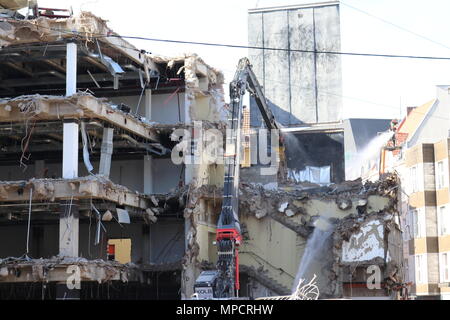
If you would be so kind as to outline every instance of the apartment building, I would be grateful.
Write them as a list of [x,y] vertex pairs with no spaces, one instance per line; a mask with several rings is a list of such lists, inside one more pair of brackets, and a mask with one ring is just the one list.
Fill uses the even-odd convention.
[[434,144],[436,183],[436,191],[437,219],[436,224],[438,243],[437,242],[438,253],[439,275],[439,287],[442,299],[450,300],[450,262],[449,258],[450,254],[450,216],[449,175],[449,138],[435,144]]
[[449,271],[449,252],[448,237],[450,224],[449,205],[449,184],[448,149],[449,138],[434,144],[424,144],[418,145],[406,151],[405,164],[409,177],[405,179],[406,191],[409,199],[404,236],[406,243],[407,262],[405,265],[407,269],[408,279],[414,283],[412,290],[419,298],[437,298],[448,299]]
[[447,239],[450,220],[449,215],[449,177],[448,142],[450,110],[449,86],[437,86],[437,98],[421,106],[409,108],[407,116],[397,127],[393,138],[382,151],[381,173],[392,172],[397,172],[401,179],[401,196],[399,206],[402,216],[402,225],[404,245],[404,266],[406,279],[411,285],[410,290],[412,295],[419,299],[448,299],[448,276],[449,268]]
[[[404,234],[404,239],[408,245],[408,262],[407,267],[411,279],[413,278],[415,283],[412,290],[416,295],[439,296],[439,290],[438,285],[439,281],[438,276],[439,272],[438,257],[437,220],[437,208],[434,148],[434,144],[420,144],[406,151],[405,164],[406,169],[409,173],[406,191],[409,197],[407,217],[407,227]],[[409,267],[414,265],[414,269]]]

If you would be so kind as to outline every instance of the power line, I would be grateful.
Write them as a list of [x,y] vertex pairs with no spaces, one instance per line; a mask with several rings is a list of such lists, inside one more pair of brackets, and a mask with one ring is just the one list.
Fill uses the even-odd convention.
[[[201,42],[197,42],[177,40],[162,39],[150,38],[135,36],[105,35],[93,33],[86,33],[65,29],[59,29],[43,26],[39,26],[39,28],[47,29],[52,31],[59,32],[75,36],[79,36],[93,39],[97,39],[111,37],[140,40],[176,43],[226,47],[248,49],[272,50],[294,52],[313,53],[317,53],[351,55],[373,56],[380,57],[409,58],[431,59],[450,60],[450,57],[434,57],[399,55],[376,54],[364,53],[335,52],[323,51],[306,50],[278,48],[262,47],[238,45]],[[371,101],[368,101],[357,98],[342,95],[335,93],[325,92],[321,92],[321,94],[339,96],[346,99],[356,100],[365,103],[391,108],[396,108],[398,107],[383,104]],[[132,47],[117,45],[116,46],[123,48],[142,52],[142,50]],[[12,20],[16,22],[18,21],[14,19],[2,18],[0,21],[5,20]],[[385,20],[374,16],[372,16],[387,23],[393,24]],[[371,14],[353,7],[351,7],[369,15]],[[398,26],[395,26],[403,29],[408,32],[413,33],[413,32]],[[282,82],[271,79],[267,80],[280,83]],[[426,40],[433,41],[430,38]],[[345,5],[350,6],[342,2]]]
[[119,38],[147,41],[184,44],[197,45],[219,47],[260,50],[275,51],[306,53],[319,54],[342,55],[354,56],[371,57],[396,58],[421,59],[428,60],[450,60],[450,57],[425,56],[411,55],[380,54],[374,53],[341,52],[335,51],[326,51],[312,50],[294,49],[282,48],[266,47],[239,45],[219,43],[189,41],[181,40],[163,39],[134,36],[106,35],[101,36],[96,36],[96,38],[118,37]]
[[[318,54],[341,55],[367,57],[394,58],[429,60],[437,60],[450,61],[450,57],[427,56],[411,55],[382,54],[374,53],[343,52],[341,51],[326,51],[312,50],[296,49],[284,48],[266,47],[242,45],[228,44],[222,43],[204,42],[180,40],[155,38],[136,36],[109,34],[106,35],[100,34],[81,32],[69,30],[50,28],[49,27],[39,26],[40,27],[54,31],[90,39],[115,38],[128,39],[144,41],[158,42],[182,44],[197,45],[215,47],[222,47],[240,49],[247,49],[271,51],[275,51],[305,53]],[[141,51],[136,48],[130,47],[126,47],[132,50]],[[0,20],[9,20],[7,19],[0,19]]]
[[[284,48],[263,47],[243,45],[239,45],[219,43],[202,42],[178,40],[153,38],[136,36],[127,36],[112,34],[102,35],[104,34],[82,32],[66,29],[58,29],[39,25],[37,27],[53,31],[90,39],[113,38],[117,38],[147,41],[196,45],[245,49],[292,52],[307,53],[356,56],[369,57],[398,58],[434,60],[450,60],[450,57],[423,56],[411,55],[380,54],[372,53],[342,52],[294,49]],[[450,50],[450,47],[409,30],[357,8],[347,4],[341,1],[342,4],[360,12],[382,21],[397,28],[444,47]],[[364,100],[335,93],[325,92],[321,92],[321,94],[339,96],[346,99],[356,100],[365,103],[391,108],[397,108],[397,107]],[[115,46],[140,52],[144,51],[133,47],[115,45]],[[16,22],[19,20],[7,18],[1,18],[0,21],[12,21]],[[439,116],[432,116],[430,117],[448,119]],[[280,82],[271,79],[267,79],[270,81]]]

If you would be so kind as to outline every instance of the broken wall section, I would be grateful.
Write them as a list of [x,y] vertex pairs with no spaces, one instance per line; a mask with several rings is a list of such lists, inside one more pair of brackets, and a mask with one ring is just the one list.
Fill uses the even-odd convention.
[[[291,292],[310,238],[320,226],[320,220],[327,219],[336,231],[330,237],[330,250],[325,250],[325,258],[318,261],[314,268],[316,274],[322,276],[318,283],[323,297],[343,297],[345,280],[342,276],[346,262],[342,257],[342,248],[344,239],[348,240],[376,216],[383,227],[383,236],[374,238],[383,240],[378,244],[385,260],[378,260],[374,262],[384,273],[386,263],[397,259],[398,253],[385,240],[387,236],[395,244],[400,245],[400,240],[395,235],[398,229],[396,220],[397,206],[397,179],[393,176],[388,176],[376,183],[362,185],[360,181],[307,189],[292,185],[275,191],[252,185],[241,185],[240,204],[240,214],[243,242],[240,248],[240,262],[243,271],[249,278],[265,288],[272,294],[283,295]],[[190,222],[188,237],[188,250],[183,263],[183,270],[187,277],[182,288],[186,297],[190,296],[196,276],[203,270],[213,268],[216,260],[216,248],[209,239],[215,235],[215,222],[219,216],[222,190],[210,186],[204,186],[190,193],[190,199],[185,210],[185,216]],[[370,244],[371,239],[362,238],[362,251]],[[265,290],[256,289],[248,293],[255,298]]]

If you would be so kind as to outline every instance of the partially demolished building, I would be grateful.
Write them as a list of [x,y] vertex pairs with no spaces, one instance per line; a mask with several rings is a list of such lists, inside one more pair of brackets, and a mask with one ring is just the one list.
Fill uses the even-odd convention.
[[[202,127],[222,132],[226,127],[227,106],[224,101],[222,73],[194,55],[172,58],[155,56],[136,48],[109,29],[105,21],[84,11],[78,16],[64,18],[0,19],[0,299],[189,299],[193,293],[194,282],[202,270],[213,269],[216,261],[215,230],[222,199],[223,165],[209,161],[189,162],[188,158],[208,143],[195,127],[201,122]],[[241,214],[244,242],[241,248],[241,296],[253,298],[289,294],[300,276],[307,278],[316,273],[322,298],[363,297],[397,297],[401,295],[402,277],[401,239],[397,215],[398,182],[395,176],[385,176],[378,182],[363,185],[360,181],[324,186],[279,180],[277,190],[268,190],[250,181],[248,173],[247,180],[241,186]],[[185,135],[191,135],[193,141],[184,149],[184,163],[174,164],[173,155]]]
[[[177,298],[179,289],[181,262],[184,252],[184,222],[180,200],[162,196],[196,178],[196,170],[172,164],[170,151],[174,143],[170,137],[176,128],[188,128],[193,120],[215,120],[214,127],[220,126],[223,75],[194,55],[170,59],[152,56],[140,51],[109,29],[104,21],[87,12],[79,16],[57,19],[43,17],[27,20],[4,19],[0,20],[0,78],[0,119],[1,163],[0,176],[1,238],[0,253],[1,259],[0,294],[2,298],[17,297],[61,298],[80,295],[80,290],[66,291],[67,267],[75,265],[81,282],[81,297],[85,297],[92,283],[99,284],[95,297],[106,298],[102,285],[108,281],[150,283],[144,296],[154,298]],[[129,239],[116,243],[116,250],[128,251],[121,264],[108,261],[108,246],[112,251],[114,239]],[[32,282],[46,289],[33,290],[28,297],[21,290]],[[124,297],[124,288],[115,291],[116,297]],[[202,178],[209,176],[205,167]]]
[[[358,181],[324,187],[301,184],[280,184],[278,190],[267,190],[261,185],[243,184],[241,188],[240,212],[243,229],[243,243],[240,250],[241,294],[253,298],[291,294],[299,277],[310,279],[316,274],[321,298],[398,298],[402,294],[402,256],[401,233],[398,223],[397,208],[397,181],[395,176],[386,176],[381,182],[364,184]],[[189,258],[185,274],[185,292],[192,292],[195,270],[212,268],[217,260],[213,241],[215,234],[215,222],[220,212],[220,198],[221,190],[210,186],[203,186],[190,195],[185,216],[191,219],[192,233],[188,237]],[[378,283],[369,277],[376,274]],[[374,287],[366,284],[374,282]]]

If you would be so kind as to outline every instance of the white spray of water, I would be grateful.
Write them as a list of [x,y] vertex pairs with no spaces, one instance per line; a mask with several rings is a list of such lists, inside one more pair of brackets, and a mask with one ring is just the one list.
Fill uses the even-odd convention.
[[297,289],[298,284],[301,279],[306,279],[307,283],[313,275],[318,273],[322,268],[325,260],[325,256],[331,254],[326,247],[326,242],[335,230],[325,217],[321,217],[315,224],[316,226],[312,234],[308,239],[306,245],[292,289],[293,294]]
[[347,180],[354,180],[360,178],[363,173],[362,168],[368,165],[373,161],[378,162],[381,150],[392,137],[395,132],[389,131],[382,133],[378,135],[367,144],[362,151],[358,152],[358,154],[352,158],[346,166],[350,170],[347,170]]

